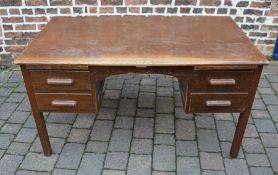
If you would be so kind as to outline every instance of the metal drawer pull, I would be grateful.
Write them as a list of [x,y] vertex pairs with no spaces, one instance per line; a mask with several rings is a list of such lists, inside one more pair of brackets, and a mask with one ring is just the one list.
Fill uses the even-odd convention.
[[51,101],[51,106],[58,107],[76,107],[77,106],[77,102],[73,100],[55,100]]
[[209,107],[226,107],[231,106],[231,101],[229,100],[210,100],[206,101],[206,106]]
[[65,79],[52,78],[48,78],[47,80],[47,84],[50,85],[72,85],[74,81],[72,81],[74,80],[69,78]]
[[209,84],[214,86],[215,85],[235,85],[236,82],[235,79],[210,79],[209,82]]

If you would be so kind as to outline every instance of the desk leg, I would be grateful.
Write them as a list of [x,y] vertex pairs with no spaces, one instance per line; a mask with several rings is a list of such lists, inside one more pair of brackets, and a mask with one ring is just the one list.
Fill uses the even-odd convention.
[[26,66],[21,66],[21,69],[25,84],[25,85],[29,99],[32,110],[33,115],[36,125],[43,150],[45,156],[50,156],[52,153],[51,146],[49,141],[49,137],[48,135],[46,126],[44,118],[43,113],[38,110],[35,99],[33,91],[31,85],[31,80],[29,72],[25,67]]
[[33,110],[33,114],[36,125],[38,132],[38,133],[41,143],[44,155],[47,156],[51,156],[52,152],[52,151],[47,130],[45,122],[44,117],[42,112],[38,112],[35,110]]
[[234,136],[233,142],[231,147],[230,154],[231,158],[237,158],[238,154],[242,141],[248,121],[250,113],[250,110],[246,110],[245,112],[241,113],[240,114],[238,121],[238,122]]
[[250,95],[248,100],[248,104],[245,110],[241,113],[240,114],[237,125],[233,140],[232,146],[231,147],[230,154],[231,158],[237,158],[238,154],[242,141],[248,121],[252,108],[253,103],[256,93],[257,88],[259,83],[262,70],[262,66],[260,66],[255,70],[254,75],[254,80],[252,84],[250,85],[252,88],[251,92],[250,90]]

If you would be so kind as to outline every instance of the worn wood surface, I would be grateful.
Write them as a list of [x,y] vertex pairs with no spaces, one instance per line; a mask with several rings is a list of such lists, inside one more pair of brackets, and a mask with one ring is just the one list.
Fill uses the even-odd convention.
[[79,66],[83,65],[114,66],[168,66],[213,65],[248,65],[267,64],[268,62],[230,17],[222,17],[200,16],[191,17],[187,16],[179,17],[172,17],[154,16],[150,17],[140,16],[103,16],[99,17],[59,17],[53,18],[45,28],[33,42],[28,47],[15,63],[20,64],[62,65],[74,65]]

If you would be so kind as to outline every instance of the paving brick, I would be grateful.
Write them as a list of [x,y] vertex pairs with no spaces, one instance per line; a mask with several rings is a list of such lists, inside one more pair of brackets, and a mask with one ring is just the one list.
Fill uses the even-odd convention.
[[94,123],[93,129],[91,135],[91,140],[106,141],[108,141],[110,137],[113,125],[113,122],[111,121],[106,121],[96,120],[95,125]]
[[93,141],[89,141],[87,144],[86,148],[86,152],[91,152],[100,153],[104,153],[106,152],[108,147],[108,143],[106,142]]
[[63,148],[60,156],[58,161],[56,165],[56,167],[60,168],[73,169],[77,169],[83,153],[85,148],[84,144],[68,143],[63,147]]
[[195,175],[200,175],[201,173],[200,167],[199,160],[198,158],[190,157],[177,157],[177,175],[188,175],[186,174]]
[[116,116],[116,109],[110,108],[100,108],[99,112],[97,114],[97,119],[108,120],[114,120]]
[[125,175],[125,171],[115,170],[107,170],[109,169],[105,170],[107,169],[103,170],[102,175]]
[[224,161],[227,175],[249,175],[249,173],[247,165],[245,160],[241,159],[225,159]]
[[265,74],[265,76],[266,76],[268,81],[271,82],[278,82],[278,80],[277,75],[273,74]]
[[135,120],[131,117],[125,117],[117,116],[116,119],[114,127],[117,128],[125,129],[129,129],[133,128],[133,120]]
[[194,123],[192,120],[182,120],[178,119],[177,121],[176,119],[176,139],[181,140],[195,140],[196,136],[195,128]]
[[264,88],[270,87],[270,85],[268,81],[266,80],[268,79],[262,78],[261,78],[259,82],[259,87],[266,87]]
[[31,110],[30,102],[29,101],[28,97],[25,97],[21,103],[19,105],[17,109],[19,111],[25,111],[30,112]]
[[7,151],[7,153],[11,154],[22,155],[28,154],[27,153],[30,146],[30,144],[26,143],[12,142]]
[[95,114],[89,113],[82,113],[78,114],[78,115],[73,125],[74,128],[91,128],[94,122],[95,116]]
[[218,120],[224,120],[233,121],[233,117],[231,113],[215,113],[214,116],[215,119]]
[[261,99],[255,99],[253,103],[252,109],[259,110],[265,110],[266,108],[265,104],[264,103]]
[[12,91],[12,88],[2,88],[4,87],[0,88],[0,96],[7,97],[9,96]]
[[22,125],[18,124],[7,123],[1,128],[1,132],[4,133],[15,134],[20,130],[21,126]]
[[68,142],[84,143],[86,143],[88,139],[89,135],[91,131],[92,130],[86,129],[77,129],[73,128],[70,133],[68,138]]
[[76,118],[77,114],[73,113],[55,113],[51,112],[48,117],[47,120],[47,122],[55,123],[68,124],[73,124]]
[[258,88],[258,90],[260,93],[261,94],[265,95],[264,94],[270,95],[268,94],[275,94],[275,92],[271,89],[273,88]]
[[115,169],[121,170],[125,170],[127,167],[128,157],[128,153],[118,152],[108,152],[106,156],[105,162],[104,164],[104,168]]
[[155,114],[153,113],[155,113],[154,109],[139,108],[137,110],[136,116],[141,117],[153,118]]
[[126,84],[123,86],[122,93],[121,97],[126,98],[137,98],[139,90],[139,85],[136,85]]
[[123,85],[124,81],[123,79],[109,79],[107,82],[106,90],[107,89],[112,89],[121,90]]
[[195,117],[196,127],[199,128],[204,128],[211,129],[215,129],[214,118],[209,116],[197,116]]
[[274,95],[266,95],[265,94],[261,95],[261,96],[265,104],[270,105],[278,105],[278,96]]
[[[65,142],[65,139],[63,138],[51,138],[50,136],[50,140],[52,151],[55,155],[56,152],[56,154],[61,152]],[[31,152],[37,152],[42,153],[42,148],[41,143],[39,139],[39,137],[37,137],[33,143],[30,149]]]
[[162,78],[162,77],[158,79],[157,80],[157,86],[169,87],[173,86],[173,79],[169,77]]
[[176,175],[176,173],[174,172],[166,172],[158,171],[154,171],[153,170],[152,175]]
[[111,99],[115,100],[116,99],[120,99],[121,93],[121,91],[119,90],[105,90],[105,92],[103,98],[106,99]]
[[17,103],[3,103],[0,107],[0,119],[5,120],[9,119],[9,118],[12,113],[16,108],[18,105]]
[[26,94],[20,93],[13,93],[7,98],[6,102],[11,102],[18,103],[22,101],[26,96]]
[[217,131],[218,131],[219,139],[222,141],[232,141],[233,139],[234,134],[235,130],[235,126],[233,122],[225,121],[216,121]]
[[223,171],[216,171],[210,170],[207,170],[203,171],[202,175],[225,175],[227,174]]
[[270,164],[266,155],[264,154],[246,154],[247,165],[248,164],[250,166],[270,166]]
[[30,143],[34,140],[37,134],[37,131],[34,129],[26,128],[22,128],[19,132],[15,139],[15,141],[19,142],[23,142]]
[[15,92],[23,93],[26,92],[25,84],[23,83],[22,82],[19,86],[14,89],[14,93]]
[[174,103],[173,98],[169,97],[157,97],[156,102],[156,112],[159,113],[173,113],[174,111]]
[[52,174],[53,175],[75,175],[76,173],[76,171],[75,170],[61,169],[57,169],[55,168]]
[[272,133],[262,133],[260,134],[262,142],[265,147],[278,147],[278,134]]
[[267,111],[265,110],[252,110],[251,113],[253,118],[265,119],[269,119],[270,117]]
[[257,128],[258,132],[272,132],[276,133],[277,132],[274,124],[272,120],[260,119],[255,119],[254,121]]
[[222,158],[220,153],[211,153],[201,152],[200,155],[201,166],[203,169],[218,170],[224,170],[224,167]]
[[163,96],[172,97],[173,96],[173,92],[174,92],[172,87],[158,87],[157,90],[157,96]]
[[196,141],[177,141],[176,144],[176,155],[179,156],[198,156],[198,150]]
[[132,131],[131,130],[115,129],[114,128],[112,135],[109,145],[109,150],[112,151],[119,151],[128,152],[130,147],[132,135]]
[[[230,155],[231,142],[221,142],[222,157],[223,156],[225,158],[231,158]],[[238,154],[238,158],[244,158],[244,154],[242,149],[241,146]]]
[[14,174],[22,161],[23,157],[24,156],[12,155],[6,155],[8,154],[4,155],[2,159],[0,161],[0,175],[7,175]]
[[198,141],[199,148],[201,151],[214,152],[220,152],[220,148],[218,139],[217,138],[217,134],[215,130],[210,130],[200,129],[197,131]]
[[160,145],[156,145],[154,146],[153,159],[153,168],[154,170],[169,171],[173,171],[176,169],[175,156],[175,147],[171,146]]
[[127,175],[151,175],[151,169],[152,159],[151,155],[139,155],[131,154],[129,160],[127,172]]
[[131,148],[131,153],[140,154],[150,154],[152,153],[153,145],[153,141],[150,139],[135,139],[135,137],[132,141]]
[[133,136],[137,138],[153,138],[153,130],[154,120],[150,118],[136,118],[135,121]]
[[136,111],[136,100],[134,99],[121,99],[120,102],[118,110],[118,115],[133,116],[135,115]]
[[140,87],[140,92],[152,92],[152,93],[156,92],[156,86],[142,85]]
[[155,141],[154,139],[155,144],[168,145],[174,145],[175,143],[175,139],[174,135],[170,134],[155,134]]
[[184,108],[182,107],[176,107],[175,110],[175,117],[181,119],[193,119],[193,114],[189,113],[185,113],[184,110]]
[[264,153],[264,149],[260,139],[254,138],[244,138],[242,144],[244,151],[248,153]]
[[180,92],[175,92],[174,94],[175,106],[179,107],[183,107],[183,102],[182,101]]
[[141,85],[146,85],[155,86],[156,84],[156,80],[152,78],[146,78],[141,80]]
[[22,76],[21,71],[14,71],[10,78],[9,77],[9,82],[17,82],[22,81]]
[[157,114],[156,118],[155,127],[155,132],[158,133],[170,133],[170,134],[175,132],[174,129],[174,117],[173,115],[165,114]]
[[30,112],[24,112],[22,111],[18,112],[20,111],[15,111],[10,117],[8,121],[10,123],[16,123],[23,124],[30,115]]
[[107,100],[103,99],[101,103],[101,107],[106,108],[117,108],[118,106],[119,100]]
[[274,175],[273,170],[271,168],[263,167],[250,167],[250,171],[251,175]]
[[248,138],[253,137],[258,137],[259,136],[255,126],[252,124],[247,124],[246,129],[244,135],[244,137],[250,137]]
[[53,153],[50,157],[46,157],[42,154],[36,153],[28,153],[25,157],[20,167],[22,169],[32,170],[39,171],[52,171],[52,169],[53,169],[58,156],[54,154]]
[[37,171],[23,170],[18,170],[16,173],[16,175],[50,175],[50,172],[41,172]]
[[278,105],[268,105],[267,108],[270,114],[272,119],[273,119],[274,122],[278,122],[278,112],[277,108],[278,110]]
[[97,175],[101,175],[102,168],[105,156],[104,154],[86,153],[85,153],[81,161],[80,168],[78,170],[77,175],[86,175],[90,174]]
[[25,123],[24,122],[24,127],[28,128],[32,128],[36,129],[36,126],[32,113],[27,119]]
[[0,147],[1,149],[5,149],[8,148],[8,147],[12,141],[14,137],[14,135],[10,134],[0,134]]
[[155,93],[144,92],[140,92],[139,94],[138,101],[138,107],[143,108],[154,108],[155,106],[155,100],[156,98]]
[[275,173],[278,173],[278,148],[267,148],[266,151],[270,162],[273,169]]

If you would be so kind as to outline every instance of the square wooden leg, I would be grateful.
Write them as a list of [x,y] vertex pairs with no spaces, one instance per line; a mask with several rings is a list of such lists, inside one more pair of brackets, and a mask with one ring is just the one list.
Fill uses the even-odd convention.
[[47,130],[43,114],[42,112],[33,112],[33,114],[36,125],[38,132],[38,133],[41,143],[44,155],[47,156],[51,156],[52,152],[52,151],[51,147]]

